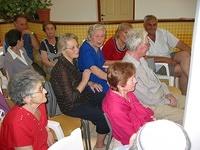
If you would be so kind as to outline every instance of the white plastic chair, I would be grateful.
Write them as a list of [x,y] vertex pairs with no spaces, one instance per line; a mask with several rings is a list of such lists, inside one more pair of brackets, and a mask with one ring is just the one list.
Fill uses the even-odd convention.
[[175,84],[175,80],[174,76],[171,76],[170,73],[169,67],[168,63],[155,63],[155,64],[160,66],[164,66],[166,71],[166,75],[163,75],[157,74],[158,78],[162,80],[168,80],[169,86],[174,86]]
[[80,128],[78,128],[72,131],[70,136],[65,137],[58,141],[48,148],[48,150],[84,150],[82,139],[81,131]]
[[57,138],[57,140],[62,140],[60,139],[64,138],[64,134],[59,122],[54,121],[50,120],[48,120],[48,122],[47,126],[54,131],[55,134]]

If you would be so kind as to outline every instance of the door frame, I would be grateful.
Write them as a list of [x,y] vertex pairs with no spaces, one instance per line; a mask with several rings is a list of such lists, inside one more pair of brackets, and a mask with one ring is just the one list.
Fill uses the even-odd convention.
[[[97,12],[98,16],[98,22],[103,22],[105,21],[101,21],[101,2],[100,1],[102,0],[97,0],[97,8],[98,14]],[[133,13],[132,11],[133,15],[133,19],[132,17],[133,20],[130,21],[136,21],[135,20],[135,0],[133,0]],[[131,20],[127,20],[129,21]],[[119,21],[120,21],[120,20],[119,19]]]

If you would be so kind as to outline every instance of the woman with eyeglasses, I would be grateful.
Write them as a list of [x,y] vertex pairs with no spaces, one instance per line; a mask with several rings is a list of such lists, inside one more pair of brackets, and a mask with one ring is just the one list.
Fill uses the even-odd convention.
[[[79,51],[78,40],[77,36],[71,33],[67,33],[59,38],[58,43],[58,52],[62,54],[59,56],[58,61],[51,71],[51,76],[50,81],[59,105],[60,109],[63,114],[91,121],[92,123],[96,125],[97,138],[94,150],[97,149],[102,150],[98,148],[105,148],[104,142],[105,136],[109,132],[109,128],[107,124],[103,113],[101,109],[101,103],[105,95],[101,92],[102,90],[102,86],[93,82],[89,80],[91,72],[89,69],[85,69],[81,74],[77,66],[77,59],[79,56]],[[86,87],[90,88],[94,92],[89,92]]]
[[35,72],[31,70],[27,70],[17,74],[9,81],[8,88],[8,93],[15,105],[7,114],[3,120],[0,132],[0,149],[3,150],[43,150],[47,150],[48,146],[54,143],[53,137],[47,125],[47,117],[45,105],[46,100],[46,95],[47,91],[43,87],[44,78]]

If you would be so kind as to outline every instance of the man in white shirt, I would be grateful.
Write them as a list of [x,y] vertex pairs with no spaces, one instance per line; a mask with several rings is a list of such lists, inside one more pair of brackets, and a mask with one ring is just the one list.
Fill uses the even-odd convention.
[[[147,53],[147,55],[154,58],[155,62],[165,62],[171,64],[174,66],[174,70],[175,76],[179,77],[179,84],[182,94],[186,95],[187,89],[187,85],[189,72],[190,60],[190,54],[191,48],[183,42],[177,38],[171,33],[163,29],[161,29],[157,28],[157,25],[158,21],[156,17],[152,15],[146,15],[144,19],[144,27],[148,34],[150,46],[149,50]],[[171,53],[174,52],[170,50],[173,48],[177,48],[181,51],[175,53]]]

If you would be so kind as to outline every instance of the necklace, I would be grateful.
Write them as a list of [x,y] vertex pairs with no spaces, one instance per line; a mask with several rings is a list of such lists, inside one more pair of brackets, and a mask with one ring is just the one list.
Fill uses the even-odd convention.
[[119,39],[115,39],[116,46],[119,51],[124,51],[126,49],[126,45],[122,43],[123,42]]

